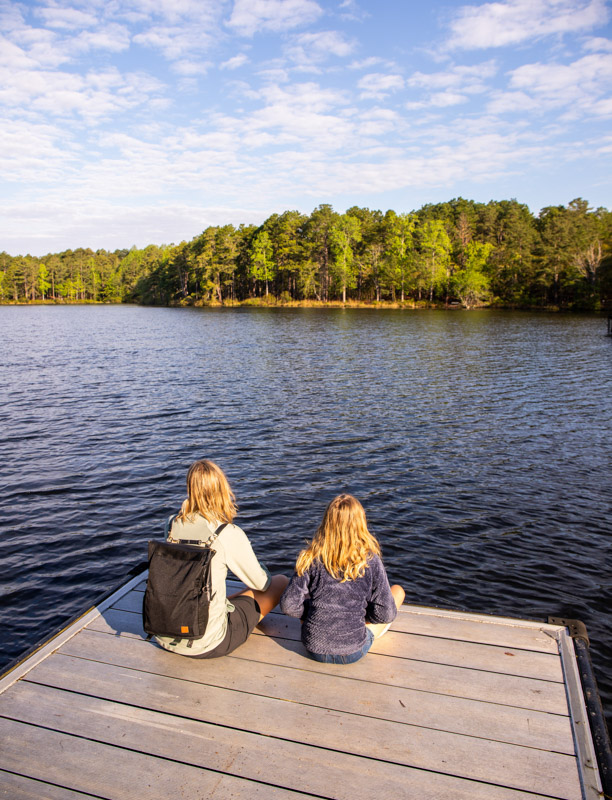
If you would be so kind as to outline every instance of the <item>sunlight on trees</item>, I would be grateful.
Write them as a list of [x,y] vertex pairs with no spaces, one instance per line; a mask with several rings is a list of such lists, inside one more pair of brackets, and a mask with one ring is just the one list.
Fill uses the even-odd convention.
[[201,303],[338,301],[346,302],[461,305],[469,309],[490,303],[507,306],[594,309],[609,301],[612,288],[612,214],[604,208],[594,210],[580,197],[566,205],[544,207],[536,219],[525,205],[511,199],[484,204],[459,198],[408,213],[384,212],[355,206],[340,215],[328,204],[320,205],[308,216],[294,210],[272,215],[262,225],[210,226],[188,243],[109,251],[78,248],[37,258],[0,253],[0,301],[4,303],[57,302],[133,302],[164,305]]
[[46,279],[49,277],[49,272],[47,268],[44,263],[41,263],[38,270],[38,289],[44,301],[46,299],[46,295],[52,284]]
[[493,247],[490,243],[484,243],[472,241],[465,248],[464,266],[454,272],[451,285],[452,291],[466,308],[473,308],[489,298],[489,280],[486,274],[486,269],[489,257]]

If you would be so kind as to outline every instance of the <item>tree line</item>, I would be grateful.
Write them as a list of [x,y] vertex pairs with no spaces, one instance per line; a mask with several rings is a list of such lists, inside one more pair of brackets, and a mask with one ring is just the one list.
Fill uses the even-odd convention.
[[535,217],[527,206],[514,200],[480,203],[460,198],[443,203],[426,205],[411,213],[382,212],[354,206],[341,215],[328,204],[319,205],[309,216],[293,210],[270,216],[262,225],[210,226],[189,242],[111,251],[79,248],[41,257],[0,255],[0,302],[130,302],[166,305],[180,304],[287,303],[298,301],[389,302],[400,304],[460,304],[466,307],[490,304],[518,307],[600,308],[612,295],[612,213],[604,208],[592,209],[581,197],[564,205],[546,207]]

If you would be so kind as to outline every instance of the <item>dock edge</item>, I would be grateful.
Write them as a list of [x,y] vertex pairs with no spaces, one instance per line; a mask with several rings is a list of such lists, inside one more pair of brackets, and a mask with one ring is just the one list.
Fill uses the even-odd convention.
[[142,581],[142,573],[146,571],[148,566],[146,562],[136,566],[125,575],[120,584],[116,585],[99,598],[94,605],[89,607],[72,619],[62,628],[51,636],[40,641],[11,662],[0,675],[0,694],[8,688],[86,626],[121,597],[132,589]]
[[572,724],[580,776],[585,798],[612,798],[612,747],[589,651],[589,641],[586,626],[579,620],[549,617],[547,623],[562,626],[566,629],[558,636],[558,642]]

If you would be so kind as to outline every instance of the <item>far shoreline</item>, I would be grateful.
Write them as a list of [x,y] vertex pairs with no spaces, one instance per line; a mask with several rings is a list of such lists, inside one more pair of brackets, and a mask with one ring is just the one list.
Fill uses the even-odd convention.
[[471,311],[494,310],[576,314],[609,315],[612,311],[601,304],[591,307],[517,304],[485,303],[467,306],[459,302],[446,303],[431,303],[427,301],[348,301],[344,302],[340,300],[328,301],[308,300],[282,301],[275,298],[250,298],[240,301],[228,300],[224,302],[197,299],[189,297],[166,304],[141,303],[134,301],[111,302],[107,301],[81,300],[68,301],[64,300],[0,301],[0,307],[71,306],[136,306],[146,308],[200,308],[223,309],[248,308],[269,309],[299,309],[303,308],[318,309],[352,309],[414,311]]

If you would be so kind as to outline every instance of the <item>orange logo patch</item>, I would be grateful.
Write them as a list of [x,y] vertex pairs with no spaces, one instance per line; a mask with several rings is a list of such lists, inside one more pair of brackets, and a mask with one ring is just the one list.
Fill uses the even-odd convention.
[[189,633],[189,627],[187,626],[181,626],[181,633]]

